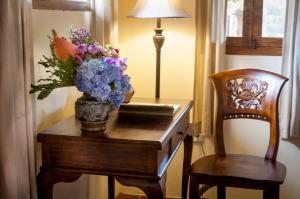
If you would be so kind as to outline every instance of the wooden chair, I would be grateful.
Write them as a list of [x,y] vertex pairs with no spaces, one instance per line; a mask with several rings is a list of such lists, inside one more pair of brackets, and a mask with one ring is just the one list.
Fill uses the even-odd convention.
[[[226,187],[233,187],[263,190],[263,199],[279,199],[279,185],[283,183],[286,175],[286,169],[284,165],[276,161],[280,135],[279,135],[278,112],[278,102],[280,93],[283,86],[288,79],[278,74],[266,71],[254,69],[241,69],[239,70],[232,70],[218,73],[210,76],[216,90],[217,100],[217,104],[215,130],[215,155],[206,156],[193,163],[189,170],[190,180],[190,199],[199,198],[209,187],[217,186],[217,193],[218,199],[225,199],[226,191]],[[230,119],[238,119],[237,118],[254,119],[266,121],[270,123],[270,136],[268,148],[264,158],[255,156],[234,154],[226,154],[223,139],[223,121]],[[203,188],[199,189],[199,184],[204,184]]]

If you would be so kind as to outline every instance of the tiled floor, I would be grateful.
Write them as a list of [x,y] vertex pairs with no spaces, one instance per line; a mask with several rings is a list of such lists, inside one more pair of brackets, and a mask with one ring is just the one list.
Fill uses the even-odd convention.
[[[120,193],[117,197],[116,199],[147,199],[147,197],[145,196],[132,195]],[[165,198],[168,199],[176,199],[174,198]]]

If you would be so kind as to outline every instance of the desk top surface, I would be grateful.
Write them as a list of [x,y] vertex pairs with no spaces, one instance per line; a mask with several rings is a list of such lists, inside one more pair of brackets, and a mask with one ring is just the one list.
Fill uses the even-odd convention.
[[133,143],[137,143],[154,146],[155,145],[159,147],[165,138],[183,116],[190,113],[189,112],[192,106],[192,101],[186,100],[174,100],[154,99],[134,98],[133,101],[136,102],[157,103],[170,104],[180,104],[180,109],[173,117],[163,116],[124,115],[120,114],[116,111],[113,111],[107,123],[107,130],[102,133],[90,133],[82,132],[80,128],[80,122],[73,116],[58,123],[50,128],[43,131],[38,134],[37,138],[39,142],[44,142],[66,141],[79,140],[77,139],[93,142],[104,142]]

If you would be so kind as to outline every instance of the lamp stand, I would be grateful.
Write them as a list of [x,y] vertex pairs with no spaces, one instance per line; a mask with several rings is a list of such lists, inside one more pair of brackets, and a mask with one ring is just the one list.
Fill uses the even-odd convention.
[[153,36],[153,40],[155,45],[156,51],[156,85],[155,96],[156,98],[160,98],[160,73],[161,55],[161,49],[164,43],[165,39],[165,38],[162,34],[162,33],[164,29],[161,28],[161,18],[157,18],[157,27],[153,30],[155,30],[155,35]]

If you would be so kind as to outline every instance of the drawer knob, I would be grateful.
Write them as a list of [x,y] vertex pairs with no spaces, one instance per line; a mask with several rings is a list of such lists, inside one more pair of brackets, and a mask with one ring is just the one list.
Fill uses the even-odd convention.
[[177,133],[177,134],[183,136],[184,133],[180,131],[178,132]]

